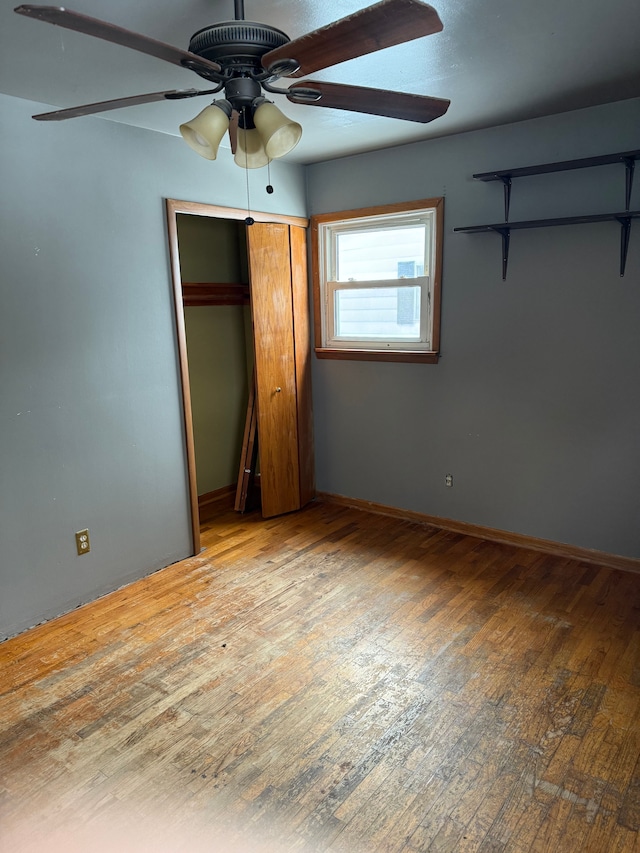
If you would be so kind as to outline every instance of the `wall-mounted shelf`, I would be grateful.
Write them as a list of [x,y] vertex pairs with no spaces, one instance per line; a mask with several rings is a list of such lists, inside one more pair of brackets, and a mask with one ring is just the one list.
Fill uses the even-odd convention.
[[504,187],[505,215],[505,221],[508,220],[512,182],[513,178],[524,177],[554,172],[587,168],[618,163],[624,163],[626,176],[625,187],[625,210],[629,210],[633,181],[635,161],[640,158],[640,150],[634,150],[615,154],[550,163],[528,167],[483,173],[474,174],[473,178],[484,182],[501,181]]
[[452,230],[462,233],[469,233],[496,232],[502,236],[502,279],[506,280],[509,252],[510,230],[518,230],[545,227],[593,223],[608,221],[617,221],[622,225],[620,256],[620,276],[624,275],[630,235],[631,219],[640,217],[640,211],[626,211],[619,213],[612,213],[525,221],[500,223],[456,228]]
[[[511,230],[613,221],[617,221],[621,224],[620,275],[624,276],[630,236],[631,220],[640,217],[640,211],[629,211],[633,183],[635,160],[640,159],[640,150],[544,164],[527,167],[474,174],[474,179],[485,181],[502,181],[504,189],[505,222],[482,225],[454,228],[454,232],[467,233],[497,232],[502,236],[502,279],[506,280],[509,253],[510,235]],[[625,210],[620,213],[612,213],[512,222],[508,222],[512,183],[513,178],[524,177],[547,173],[595,167],[615,163],[624,163],[626,176],[625,187]]]

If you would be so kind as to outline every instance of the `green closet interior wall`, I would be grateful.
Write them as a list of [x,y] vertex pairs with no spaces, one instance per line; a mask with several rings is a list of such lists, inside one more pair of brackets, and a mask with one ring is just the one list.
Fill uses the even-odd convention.
[[[237,305],[188,307],[184,308],[191,395],[198,495],[204,495],[235,483],[237,479],[252,364],[251,320],[249,307]],[[177,221],[181,273],[183,282],[207,282],[224,283],[248,281],[246,251],[245,224],[236,221],[190,215],[178,214]]]

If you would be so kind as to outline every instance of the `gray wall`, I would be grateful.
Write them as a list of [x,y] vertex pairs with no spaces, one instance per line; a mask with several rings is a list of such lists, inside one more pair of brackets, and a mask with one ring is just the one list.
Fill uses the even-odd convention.
[[[181,140],[93,117],[52,124],[34,122],[29,116],[48,107],[0,95],[0,388],[0,636],[7,636],[187,555],[191,549],[184,447],[164,206],[164,197],[242,207],[245,202],[245,177],[226,150],[214,164],[197,157]],[[279,163],[272,166],[273,197],[264,192],[261,173],[252,184],[253,208],[305,216],[303,168]],[[91,534],[91,553],[77,557],[73,533],[87,526]]]
[[[625,279],[618,276],[619,226],[613,223],[513,232],[508,280],[501,282],[501,247],[498,235],[454,235],[453,227],[503,221],[502,186],[472,180],[473,173],[640,148],[640,100],[634,100],[311,166],[306,170],[311,214],[434,196],[446,196],[441,360],[438,366],[313,360],[317,484],[319,490],[630,557],[640,557],[640,221],[634,226]],[[624,167],[607,167],[514,180],[511,221],[624,209]],[[640,183],[637,179],[632,207],[640,208]],[[454,474],[454,488],[443,485],[446,473]]]

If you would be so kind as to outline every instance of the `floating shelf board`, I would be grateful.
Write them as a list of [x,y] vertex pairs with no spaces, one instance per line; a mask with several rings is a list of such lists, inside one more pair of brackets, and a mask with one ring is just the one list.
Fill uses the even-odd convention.
[[501,180],[505,177],[523,177],[552,172],[563,171],[585,168],[636,160],[640,158],[640,150],[625,152],[588,158],[576,159],[566,161],[543,164],[534,166],[474,174],[475,179],[483,181],[492,181]]
[[531,228],[550,227],[565,225],[593,223],[607,221],[619,221],[640,217],[640,211],[624,211],[619,213],[612,213],[566,217],[551,219],[544,219],[514,222],[507,222],[454,228],[453,231],[464,233],[478,233],[490,231],[519,230]]
[[502,181],[504,188],[505,220],[508,220],[509,212],[512,179],[548,173],[588,168],[619,163],[624,163],[626,170],[625,195],[625,209],[628,210],[630,206],[634,172],[635,160],[640,159],[640,150],[630,151],[592,157],[543,164],[527,167],[510,169],[474,174],[472,178],[485,182]]
[[611,213],[568,217],[488,224],[454,228],[454,232],[465,233],[479,233],[492,232],[499,233],[502,237],[503,248],[502,259],[502,279],[506,279],[509,252],[510,232],[514,230],[520,230],[545,227],[595,223],[609,221],[618,221],[621,225],[620,276],[624,275],[630,235],[631,219],[640,218],[640,211],[627,211],[617,213]]

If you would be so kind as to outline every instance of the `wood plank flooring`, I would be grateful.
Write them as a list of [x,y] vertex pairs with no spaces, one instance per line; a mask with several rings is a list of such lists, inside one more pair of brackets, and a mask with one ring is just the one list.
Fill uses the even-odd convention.
[[224,510],[203,523],[204,552],[0,645],[0,851],[130,852],[270,851],[520,853],[527,851],[630,853],[640,850],[640,577],[326,503],[316,503],[301,512],[270,520]]

